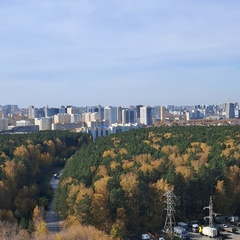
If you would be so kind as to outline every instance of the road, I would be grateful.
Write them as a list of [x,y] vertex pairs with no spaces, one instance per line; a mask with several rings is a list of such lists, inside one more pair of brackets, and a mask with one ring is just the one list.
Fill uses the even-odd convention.
[[[235,233],[230,233],[221,231],[221,235],[224,236],[224,239],[235,240],[240,240],[240,234],[238,230],[237,233],[233,234]],[[204,236],[198,233],[189,233],[189,236],[191,240],[210,240],[210,239],[214,240],[214,238],[210,238],[206,236]]]
[[46,213],[45,221],[48,229],[50,233],[56,233],[61,231],[61,218],[58,214],[54,212],[54,198],[55,194],[58,184],[59,180],[53,177],[50,182],[51,185],[53,190],[53,197],[48,209]]

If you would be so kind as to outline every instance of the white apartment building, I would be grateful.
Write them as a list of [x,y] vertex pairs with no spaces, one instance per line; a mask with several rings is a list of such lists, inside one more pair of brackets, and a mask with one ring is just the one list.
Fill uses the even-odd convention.
[[70,114],[82,114],[83,113],[83,109],[79,107],[75,107],[71,106],[72,107],[67,107],[67,113]]
[[91,122],[101,121],[100,120],[100,114],[97,112],[92,112],[94,113],[88,112],[90,113],[84,113],[83,116],[83,120],[89,128],[90,126],[91,128]]
[[16,126],[30,126],[31,124],[29,120],[19,120],[21,121],[16,121]]
[[87,127],[92,129],[97,128],[107,128],[109,124],[108,125],[108,121],[102,120],[94,120],[96,121],[91,121],[88,125]]
[[94,112],[90,114],[90,117],[91,121],[96,121],[100,120],[100,114],[98,112]]
[[109,106],[111,107],[105,107],[104,110],[104,119],[109,121],[109,125],[116,123],[117,123],[117,107],[113,107]]
[[142,125],[137,123],[132,124],[130,123],[126,124],[112,124],[109,128],[111,134],[122,132],[124,132],[128,131],[132,129],[137,129],[142,127]]
[[141,107],[140,110],[140,123],[145,125],[148,126],[152,125],[151,107]]
[[28,108],[28,115],[29,119],[34,119],[35,118],[37,109],[35,109],[33,105],[30,105]]
[[127,114],[126,109],[123,109],[122,112],[122,124],[126,124],[127,122]]
[[71,123],[71,115],[66,113],[62,114],[60,114],[54,115],[54,124],[62,124]]
[[39,130],[41,131],[46,130],[51,130],[52,118],[35,118],[35,125],[38,125],[39,126]]
[[78,128],[77,131],[79,131],[91,133],[92,136],[94,140],[99,137],[104,136],[110,135],[111,134],[123,132],[128,131],[131,129],[140,128],[142,128],[142,125],[137,123],[133,124],[129,123],[130,124],[119,124],[115,123],[108,127],[105,126],[97,127],[92,126],[92,128]]
[[186,121],[187,121],[191,120],[191,115],[189,111],[187,111],[186,114]]
[[0,118],[0,131],[3,131],[8,130],[8,119],[6,118]]
[[71,123],[75,123],[84,122],[83,115],[84,114],[71,114]]

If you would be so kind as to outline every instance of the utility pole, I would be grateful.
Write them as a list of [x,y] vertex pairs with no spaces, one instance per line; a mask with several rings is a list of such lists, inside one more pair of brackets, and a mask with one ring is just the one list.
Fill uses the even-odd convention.
[[166,207],[167,212],[166,217],[164,228],[164,230],[170,237],[171,235],[171,240],[173,237],[173,227],[176,225],[175,220],[174,214],[175,210],[174,208],[175,206],[174,198],[176,198],[175,194],[173,193],[173,189],[172,189],[168,191],[163,195],[168,199],[165,201],[167,204],[167,209]]

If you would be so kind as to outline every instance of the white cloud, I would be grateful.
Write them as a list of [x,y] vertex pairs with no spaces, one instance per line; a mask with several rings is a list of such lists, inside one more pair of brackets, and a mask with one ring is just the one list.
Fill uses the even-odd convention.
[[[225,71],[221,69],[232,69],[231,78],[235,81],[235,85],[239,86],[239,70],[235,67],[240,55],[240,34],[239,30],[240,22],[240,2],[236,0],[226,1],[159,0],[121,0],[117,1],[105,0],[98,1],[78,0],[68,0],[51,1],[47,0],[19,1],[0,2],[0,33],[0,83],[7,86],[7,81],[17,81],[29,86],[25,80],[44,84],[48,82],[58,83],[58,92],[63,94],[69,83],[75,87],[89,80],[89,88],[94,80],[100,79],[109,91],[114,91],[115,81],[129,82],[129,89],[134,89],[140,79],[142,79],[140,91],[148,88],[148,97],[154,101],[148,83],[157,83],[160,77],[177,84],[178,79],[185,79],[188,83],[192,79],[197,79],[191,88],[198,87],[197,81],[200,81],[199,74],[202,76],[201,81],[206,84],[212,75],[217,76],[221,82],[228,78],[230,71]],[[11,89],[18,95],[18,88],[14,84]],[[226,88],[226,94],[231,95],[231,89]],[[221,90],[224,84],[217,86]],[[129,101],[135,97],[129,95]],[[168,85],[169,89],[173,85]],[[47,86],[52,87],[51,83]]]

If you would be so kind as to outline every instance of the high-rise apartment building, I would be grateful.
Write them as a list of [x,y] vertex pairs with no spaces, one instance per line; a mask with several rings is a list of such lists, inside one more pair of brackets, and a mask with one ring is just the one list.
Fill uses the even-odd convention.
[[6,105],[4,106],[0,106],[0,110],[2,114],[3,117],[7,118],[8,116],[16,113],[20,111],[19,110],[18,105]]
[[122,123],[122,108],[123,107],[119,106],[117,108],[117,123]]
[[135,123],[135,110],[127,108],[125,109],[123,109],[122,112],[122,123],[124,124]]
[[160,121],[158,120],[164,121],[165,117],[165,107],[161,106],[155,106],[154,109],[154,111],[152,111],[152,116],[155,117],[156,121]]
[[122,109],[122,124],[126,124],[127,122],[127,118],[126,109]]
[[165,120],[165,107],[161,106],[160,109],[160,120],[163,121]]
[[166,108],[167,109],[169,113],[171,113],[175,110],[175,106],[173,105],[167,105]]
[[54,124],[66,124],[71,123],[71,115],[66,113],[64,114],[60,114],[60,113],[56,115],[54,115]]
[[45,109],[43,108],[38,108],[40,109],[33,107],[35,106],[31,105],[28,107],[28,115],[29,119],[31,119],[45,117]]
[[39,130],[41,131],[46,130],[51,130],[52,120],[52,118],[35,118],[35,125],[39,126]]
[[229,119],[236,117],[235,116],[234,107],[234,103],[227,103],[226,106],[226,118]]
[[83,108],[81,107],[67,106],[66,111],[66,113],[71,114],[82,114],[83,112]]
[[6,118],[0,118],[0,131],[3,131],[8,130],[8,119]]
[[140,120],[140,108],[144,106],[142,105],[136,105],[136,118],[139,118]]
[[104,118],[104,107],[100,105],[98,105],[98,111],[100,118],[100,120],[103,120]]
[[240,118],[240,109],[239,108],[235,108],[234,112],[235,116],[235,118]]
[[45,117],[52,117],[57,114],[59,113],[59,108],[51,108],[45,107],[43,108]]
[[135,110],[131,109],[128,109],[127,112],[127,123],[135,123]]
[[36,114],[35,113],[35,109],[33,105],[30,105],[28,108],[28,115],[29,119],[34,119]]
[[111,107],[112,106],[108,107],[105,107],[104,110],[104,119],[108,121],[109,121],[109,125],[110,125],[117,122],[117,108],[115,107]]
[[73,114],[69,115],[71,116],[71,123],[77,123],[84,122],[83,114]]
[[59,109],[59,114],[63,114],[67,113],[67,108],[65,106],[61,106]]
[[140,110],[140,123],[145,125],[147,126],[151,126],[152,124],[152,118],[151,111],[151,107],[147,106],[149,107],[141,107]]

